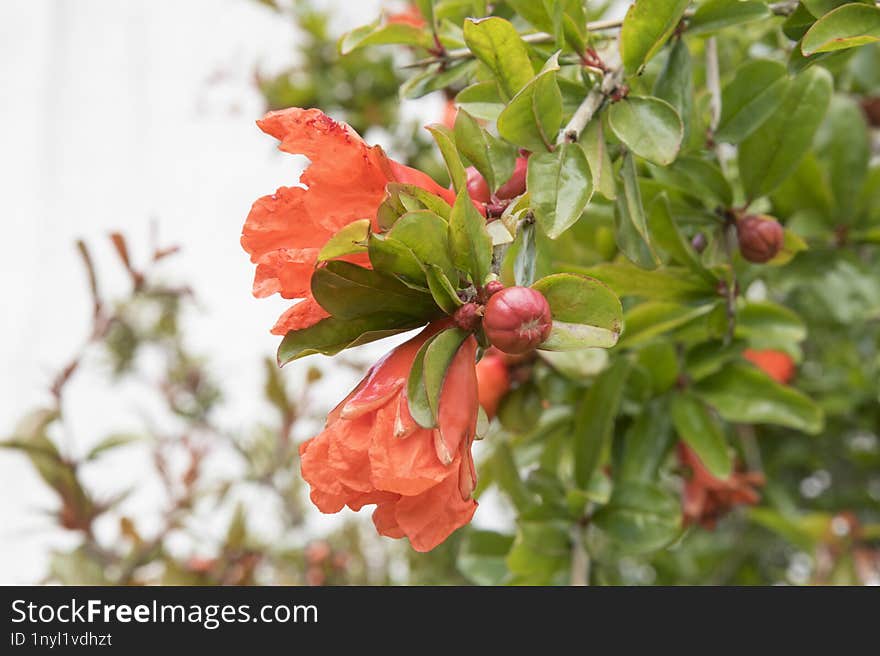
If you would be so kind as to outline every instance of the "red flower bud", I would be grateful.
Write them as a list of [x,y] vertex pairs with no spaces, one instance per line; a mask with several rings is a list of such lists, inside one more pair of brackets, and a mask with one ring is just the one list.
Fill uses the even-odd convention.
[[476,303],[470,302],[459,307],[453,316],[453,320],[458,327],[465,331],[472,332],[478,328],[481,317],[479,307]]
[[516,161],[514,171],[510,179],[498,188],[496,195],[499,199],[511,199],[520,195],[525,192],[526,188],[527,160],[525,157],[519,157]]
[[504,289],[505,287],[503,283],[497,280],[492,280],[485,285],[483,289],[483,294],[485,299],[489,299],[490,297]]
[[484,315],[483,326],[486,336],[493,346],[506,353],[513,354],[522,354],[533,350],[549,336],[552,320],[550,307],[545,297],[538,291],[525,287],[508,287],[494,294],[487,303]]
[[749,262],[758,263],[764,263],[774,258],[782,248],[784,240],[784,232],[782,227],[776,220],[767,217],[752,215],[747,215],[738,220],[737,227],[739,245],[742,256]]
[[488,184],[483,176],[479,173],[475,167],[467,167],[467,190],[469,195],[473,201],[481,203],[488,203],[490,200],[490,190]]

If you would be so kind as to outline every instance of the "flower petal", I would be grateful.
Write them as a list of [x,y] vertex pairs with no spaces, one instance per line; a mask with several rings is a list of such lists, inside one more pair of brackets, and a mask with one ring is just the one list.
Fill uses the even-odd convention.
[[397,502],[395,515],[398,525],[409,539],[412,546],[416,551],[425,552],[430,551],[448,538],[450,534],[470,521],[477,507],[477,503],[472,499],[463,500],[459,490],[458,469],[456,475],[450,476],[438,485],[417,496],[403,497]]

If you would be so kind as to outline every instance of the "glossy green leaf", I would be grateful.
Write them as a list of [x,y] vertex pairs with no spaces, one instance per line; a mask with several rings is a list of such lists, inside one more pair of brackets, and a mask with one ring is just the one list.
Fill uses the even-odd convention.
[[430,49],[433,45],[433,39],[430,32],[405,23],[388,23],[383,25],[379,20],[370,24],[354,29],[343,36],[339,42],[339,50],[342,55],[348,54],[358,49],[369,46],[395,44]]
[[483,81],[470,85],[458,93],[456,97],[456,102],[460,109],[464,110],[476,118],[495,122],[505,106],[500,96],[497,84],[493,81]]
[[477,121],[464,110],[458,109],[454,129],[455,142],[459,152],[467,158],[485,179],[493,192],[510,178],[513,173],[518,152],[515,146],[496,137],[481,127]]
[[575,480],[580,489],[586,489],[605,452],[609,447],[624,384],[630,369],[630,363],[624,358],[617,358],[611,367],[597,377],[577,407],[573,432],[574,438]]
[[655,400],[646,404],[624,436],[622,447],[613,465],[613,473],[616,486],[625,485],[630,481],[648,481],[655,480],[659,469],[672,444],[671,435],[671,423],[669,417],[669,406],[665,398]]
[[702,276],[710,276],[704,270],[698,255],[680,232],[673,218],[668,199],[666,195],[663,193],[653,201],[648,214],[648,223],[652,237],[656,244],[667,253],[673,261],[686,266]]
[[583,149],[575,143],[562,143],[552,152],[534,154],[528,158],[527,187],[537,223],[551,239],[556,239],[577,221],[587,206],[592,194],[592,180],[589,163]]
[[465,188],[458,195],[449,222],[449,240],[454,262],[458,269],[468,274],[475,285],[482,285],[491,273],[492,255],[492,242],[486,227],[485,218],[476,210]]
[[785,66],[779,62],[759,59],[747,62],[738,68],[734,77],[722,90],[722,111],[718,127],[715,133],[715,140],[737,144],[757,129],[769,118],[782,102],[790,83]]
[[701,299],[714,292],[714,285],[695,275],[689,270],[679,267],[666,267],[653,271],[646,271],[628,262],[605,263],[584,269],[584,273],[605,282],[621,297],[636,297],[661,301],[687,301]]
[[616,344],[621,331],[622,309],[619,298],[603,283],[594,279],[574,274],[561,273],[546,276],[531,286],[544,295],[550,306],[553,319],[552,329],[549,338],[538,348],[551,351],[577,350],[593,347],[610,348]]
[[782,350],[794,355],[798,353],[798,344],[806,338],[807,330],[803,321],[791,310],[781,305],[767,301],[752,301],[737,310],[736,336],[748,340],[752,348]]
[[831,75],[823,68],[813,67],[801,73],[790,86],[781,104],[764,124],[740,144],[738,160],[740,175],[748,197],[752,199],[768,194],[781,184],[794,170],[811,145],[813,138],[827,111],[831,98],[833,83]]
[[816,140],[821,159],[826,163],[834,200],[832,210],[833,217],[843,223],[851,223],[854,217],[859,194],[867,176],[871,152],[869,130],[863,111],[858,102],[851,98],[837,94],[832,101],[825,123],[820,130]]
[[430,426],[421,423],[424,427],[431,427],[436,426],[436,421],[439,416],[440,398],[447,371],[460,347],[469,334],[459,328],[450,328],[439,333],[427,345],[423,362],[423,381],[433,420]]
[[673,45],[664,66],[654,84],[653,95],[667,102],[676,110],[683,124],[683,141],[687,142],[689,131],[689,122],[693,110],[694,94],[692,75],[692,61],[689,49],[684,39],[677,39]]
[[427,285],[424,270],[419,260],[408,246],[387,235],[382,236],[374,234],[369,238],[368,253],[373,269],[383,273],[398,276],[408,283],[423,286]]
[[559,68],[557,52],[547,62],[538,74],[527,82],[498,116],[497,125],[499,134],[508,141],[526,149],[539,153],[552,150],[562,119],[562,100],[556,77]]
[[532,78],[534,73],[526,45],[512,24],[500,17],[491,17],[483,19],[467,19],[464,24],[464,38],[469,49],[493,74],[504,96],[509,99],[514,97]]
[[639,304],[626,312],[624,319],[625,334],[621,341],[621,346],[632,347],[643,343],[657,336],[680,328],[709,314],[715,308],[714,304],[706,304],[694,307],[686,306],[675,303],[656,301]]
[[594,517],[594,523],[610,537],[622,551],[630,553],[645,553],[660,549],[675,540],[681,531],[681,511],[679,498],[654,483],[630,480],[615,487],[609,505],[599,510]]
[[690,0],[637,0],[628,9],[621,28],[620,39],[620,49],[622,61],[628,74],[640,73],[646,64],[660,49],[677,27]]
[[371,219],[362,219],[353,222],[344,227],[331,237],[322,248],[318,254],[317,261],[321,262],[345,256],[366,252],[370,231]]
[[471,582],[477,585],[502,585],[510,575],[506,562],[506,557],[513,544],[513,537],[492,531],[485,530],[471,529],[466,534],[458,553],[456,564],[459,571]]
[[586,127],[581,133],[578,142],[583,149],[587,158],[595,191],[596,191],[609,200],[615,200],[617,195],[614,171],[605,136],[602,120],[593,120],[588,123]]
[[417,210],[403,214],[386,236],[406,246],[423,265],[437,265],[448,278],[457,280],[456,268],[452,258],[449,237],[449,227],[446,221],[439,216],[428,210]]
[[726,439],[718,421],[702,401],[688,393],[674,395],[670,408],[672,421],[678,434],[694,451],[702,462],[714,476],[724,479],[731,474],[732,464]]
[[387,313],[410,316],[416,318],[428,318],[436,313],[436,307],[430,295],[421,293],[408,287],[395,278],[371,269],[366,269],[343,261],[332,261],[323,267],[316,269],[312,276],[311,285],[312,294],[319,304],[334,317],[340,319],[359,319],[375,313]]
[[436,265],[428,264],[425,269],[426,278],[430,292],[436,303],[447,314],[452,315],[463,303],[457,294],[456,290],[442,269]]
[[553,521],[519,521],[516,538],[506,560],[507,567],[516,576],[510,583],[525,585],[558,585],[567,583],[570,578],[570,530],[567,522],[559,520]]
[[446,167],[455,190],[459,191],[466,188],[467,184],[467,177],[465,169],[456,146],[453,132],[444,126],[439,124],[428,125],[427,128],[434,138],[442,154]]
[[704,34],[714,32],[721,29],[750,22],[769,17],[770,13],[765,2],[736,0],[708,0],[700,4],[693,16],[689,19],[687,34]]
[[874,5],[876,0],[801,0],[801,4],[816,18],[820,18],[833,10],[846,4],[857,4]]
[[610,129],[634,154],[656,164],[667,165],[674,161],[680,148],[683,136],[683,123],[674,107],[665,101],[654,97],[629,96],[622,101],[612,104],[608,111],[608,120]]
[[814,434],[823,429],[823,413],[819,406],[799,391],[776,382],[760,370],[744,363],[732,363],[717,373],[702,380],[694,386],[694,392],[718,411],[722,418],[730,422],[775,424]]
[[288,332],[279,346],[277,354],[278,365],[283,365],[300,358],[313,354],[334,355],[345,349],[374,341],[418,327],[422,322],[410,316],[399,314],[375,314],[356,319],[343,320],[331,317],[322,320],[310,327],[300,330]]
[[653,247],[632,154],[626,151],[620,171],[623,184],[623,193],[619,194],[615,205],[615,238],[619,248],[629,260],[643,268],[654,268],[660,264],[659,258]]
[[800,48],[804,56],[856,47],[880,41],[880,8],[870,5],[851,3],[842,6],[825,15],[812,25],[801,41]]

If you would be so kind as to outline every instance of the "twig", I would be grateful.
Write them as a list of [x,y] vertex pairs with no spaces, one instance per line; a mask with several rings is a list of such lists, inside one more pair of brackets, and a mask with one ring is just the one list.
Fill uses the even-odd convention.
[[592,89],[578,107],[570,120],[560,133],[557,140],[558,144],[577,141],[581,133],[608,97],[623,81],[623,70],[615,48],[606,57],[605,65],[607,70],[600,84]]
[[705,46],[706,68],[706,83],[710,96],[710,110],[711,114],[710,131],[713,136],[720,122],[722,107],[718,54],[716,37],[713,36],[707,39]]

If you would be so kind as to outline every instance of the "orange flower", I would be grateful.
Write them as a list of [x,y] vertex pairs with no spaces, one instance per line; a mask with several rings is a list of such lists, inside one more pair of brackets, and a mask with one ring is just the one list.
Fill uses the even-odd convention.
[[490,419],[496,415],[501,400],[510,388],[511,380],[505,356],[499,352],[492,349],[477,363],[476,368],[480,404]]
[[426,26],[426,22],[418,7],[414,4],[410,3],[405,10],[388,16],[387,23],[392,24],[405,24],[420,29]]
[[795,365],[793,359],[786,353],[781,351],[769,349],[765,350],[760,350],[746,349],[743,354],[744,357],[766,373],[772,378],[778,382],[784,384],[788,383],[793,379],[795,372]]
[[686,482],[683,495],[683,516],[686,524],[698,523],[705,528],[712,529],[720,518],[739,505],[755,505],[761,500],[756,488],[764,485],[764,476],[759,472],[750,472],[734,471],[725,479],[720,479],[712,475],[700,460],[696,453],[681,441],[678,445],[678,460],[690,469],[691,475]]
[[329,415],[325,430],[300,446],[302,474],[311,487],[311,499],[323,513],[336,513],[346,506],[358,511],[363,505],[376,504],[373,519],[379,534],[395,538],[407,537],[416,551],[429,551],[445,540],[452,532],[469,522],[478,504],[471,496],[476,480],[471,450],[477,423],[477,382],[475,368],[476,340],[470,335],[456,354],[449,369],[440,394],[438,428],[426,429],[416,424],[410,414],[405,393],[406,381],[419,348],[437,331],[450,325],[448,320],[431,323],[418,335],[392,351],[370,369],[366,377]]
[[[281,187],[274,194],[262,197],[254,203],[243,228],[241,243],[256,265],[253,293],[260,298],[276,293],[287,299],[304,299],[285,312],[272,329],[273,334],[284,335],[289,331],[306,328],[329,316],[311,297],[310,284],[318,253],[331,236],[356,219],[371,218],[376,229],[376,210],[384,200],[386,184],[393,181],[416,185],[453,203],[454,194],[438,185],[426,174],[389,159],[379,146],[370,147],[346,124],[337,122],[316,109],[291,108],[269,113],[257,124],[263,131],[278,139],[283,152],[306,155],[311,162],[300,178],[301,186]],[[370,265],[366,257],[362,255],[348,260],[366,266]]]

